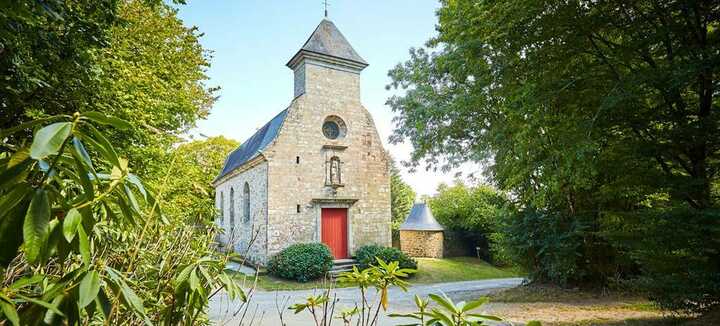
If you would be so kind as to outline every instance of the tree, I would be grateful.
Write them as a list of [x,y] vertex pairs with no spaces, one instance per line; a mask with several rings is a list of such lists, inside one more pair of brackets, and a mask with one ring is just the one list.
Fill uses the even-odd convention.
[[[133,0],[129,1],[106,0],[98,1],[72,1],[22,2],[10,4],[8,10],[1,10],[0,17],[3,21],[0,34],[3,47],[0,51],[0,71],[4,77],[0,83],[0,106],[4,113],[0,118],[0,129],[5,129],[29,120],[60,114],[71,115],[75,112],[97,111],[124,119],[133,127],[127,130],[101,128],[128,158],[134,172],[142,174],[150,169],[149,165],[167,153],[180,134],[187,131],[199,119],[206,117],[215,98],[213,93],[218,89],[204,86],[209,55],[197,41],[201,35],[196,28],[185,27],[177,16],[177,10],[160,1]],[[31,131],[27,130],[12,137],[29,137]]]
[[[10,1],[3,3],[0,12],[0,74],[0,107],[3,113],[0,117],[0,129],[7,129],[21,122],[27,121],[44,113],[50,115],[60,113],[71,114],[76,111],[86,109],[90,102],[91,95],[99,91],[97,80],[101,74],[96,68],[96,52],[108,45],[110,29],[118,23],[118,0],[84,0],[70,1],[51,0],[49,1]],[[16,137],[27,137],[31,135],[27,132],[22,134],[10,135]]]
[[103,73],[98,82],[102,90],[93,99],[96,110],[127,120],[134,128],[128,132],[113,132],[110,140],[116,140],[133,164],[134,171],[143,172],[153,169],[152,164],[164,160],[163,156],[172,150],[172,145],[180,141],[179,135],[188,131],[200,119],[206,118],[214,101],[217,88],[208,88],[203,84],[207,79],[205,72],[209,65],[209,51],[203,49],[199,41],[201,34],[196,27],[186,27],[177,16],[178,11],[165,4],[149,5],[143,0],[122,1],[118,13],[123,23],[115,26],[109,31],[109,45],[100,51],[97,67]]
[[[405,91],[387,101],[399,115],[393,143],[408,139],[415,145],[411,163],[427,162],[432,166],[440,165],[444,156],[449,167],[469,160],[486,162],[488,175],[499,188],[510,192],[524,210],[522,215],[535,222],[512,220],[522,226],[552,225],[557,232],[537,234],[562,237],[566,231],[577,237],[578,246],[569,251],[579,263],[569,279],[602,284],[619,271],[625,276],[629,261],[645,266],[644,275],[662,274],[624,244],[612,243],[605,230],[607,220],[623,222],[629,214],[639,216],[664,210],[681,218],[686,207],[701,216],[713,216],[718,202],[711,185],[717,183],[720,164],[720,112],[717,94],[718,80],[720,7],[716,3],[689,1],[631,1],[567,2],[511,0],[497,1],[445,0],[438,12],[438,36],[428,42],[429,49],[411,49],[410,60],[389,71],[393,87]],[[694,273],[688,264],[674,264],[672,275],[690,275],[681,284],[695,283],[720,284],[710,273]],[[702,270],[719,272],[720,256],[710,251],[702,251]],[[716,232],[720,220],[709,218],[693,218],[710,222],[706,229]],[[720,292],[714,289],[703,294],[711,302],[717,302]],[[551,264],[531,250],[525,253],[540,264]],[[539,239],[526,239],[529,248],[540,248],[529,244]],[[687,240],[675,239],[678,248]]]
[[511,204],[505,195],[487,185],[468,186],[458,179],[453,186],[442,184],[438,187],[437,194],[431,197],[428,202],[435,217],[446,229],[446,236],[455,238],[454,244],[461,253],[474,255],[477,247],[480,247],[483,252],[484,258],[491,259],[500,263],[505,263],[505,258],[492,257],[490,252],[500,252],[499,244],[492,241],[494,234],[498,233],[498,229],[501,219],[508,215]]
[[163,197],[165,204],[165,210],[166,214],[182,221],[198,221],[202,220],[213,221],[216,209],[214,203],[215,193],[211,183],[221,169],[228,154],[239,146],[236,141],[219,136],[201,140],[192,141],[181,145],[174,149],[164,162],[165,171],[173,171],[169,178],[159,178],[155,182],[157,187],[161,183],[165,185]]
[[404,182],[397,167],[395,161],[391,159],[390,178],[391,206],[391,214],[392,228],[394,237],[399,237],[399,228],[409,214],[415,200],[416,194],[410,185]]
[[[408,137],[415,146],[413,160],[416,164],[423,158],[436,165],[441,155],[448,157],[451,165],[464,161],[494,159],[490,171],[500,186],[514,191],[526,202],[541,207],[560,204],[569,213],[576,212],[583,192],[604,185],[637,187],[641,196],[661,190],[695,208],[705,208],[713,205],[710,188],[719,168],[720,136],[718,129],[718,101],[715,94],[719,42],[717,26],[720,8],[707,2],[665,1],[608,1],[590,4],[511,0],[491,3],[472,1],[444,1],[439,13],[439,36],[427,42],[429,46],[440,49],[431,54],[422,49],[411,51],[411,60],[390,71],[393,87],[408,89],[404,95],[392,97],[388,102],[400,115],[393,139],[396,143]],[[610,166],[622,172],[612,173]]]

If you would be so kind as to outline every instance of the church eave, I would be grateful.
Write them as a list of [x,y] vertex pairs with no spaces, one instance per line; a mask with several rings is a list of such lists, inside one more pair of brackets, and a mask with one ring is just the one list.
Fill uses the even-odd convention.
[[322,53],[315,52],[301,49],[286,63],[286,66],[293,70],[305,60],[313,62],[324,63],[339,67],[343,67],[353,71],[360,71],[370,65],[364,62],[355,61]]
[[262,152],[258,152],[256,156],[248,161],[227,173],[225,175],[219,176],[211,183],[215,187],[223,183],[229,179],[234,177],[241,173],[242,173],[255,167],[261,163],[267,161],[266,157]]

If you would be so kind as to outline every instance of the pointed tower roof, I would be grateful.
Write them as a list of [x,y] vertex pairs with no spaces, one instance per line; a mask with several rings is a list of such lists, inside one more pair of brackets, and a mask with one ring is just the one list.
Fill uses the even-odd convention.
[[326,18],[324,18],[317,27],[302,47],[287,64],[288,67],[292,68],[298,64],[303,57],[311,57],[318,59],[325,57],[330,60],[343,62],[361,69],[368,65],[366,61],[361,57],[357,53],[338,29],[333,22]]
[[423,203],[415,203],[411,211],[404,223],[400,226],[400,230],[425,231],[440,231],[444,230],[443,226],[437,222],[427,204]]

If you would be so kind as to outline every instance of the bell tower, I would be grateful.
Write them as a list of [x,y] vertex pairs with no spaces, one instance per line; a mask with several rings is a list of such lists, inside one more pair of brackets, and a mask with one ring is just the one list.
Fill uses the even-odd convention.
[[[356,94],[359,102],[359,83],[360,72],[368,65],[366,61],[360,57],[331,20],[324,18],[317,27],[302,47],[290,60],[286,65],[294,71],[294,98],[304,94],[315,95],[323,94],[331,96],[336,92]],[[332,88],[326,87],[331,84]]]

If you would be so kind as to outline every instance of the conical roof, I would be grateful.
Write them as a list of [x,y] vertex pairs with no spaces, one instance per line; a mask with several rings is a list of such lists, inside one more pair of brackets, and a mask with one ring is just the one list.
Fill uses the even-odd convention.
[[325,18],[320,23],[315,30],[302,47],[287,64],[290,67],[297,57],[305,52],[329,56],[339,59],[347,60],[365,66],[369,64],[361,57],[357,53],[338,29],[333,22]]
[[400,226],[400,230],[429,231],[440,231],[444,230],[443,226],[436,221],[428,205],[424,203],[416,203],[411,210],[411,211],[404,223]]

